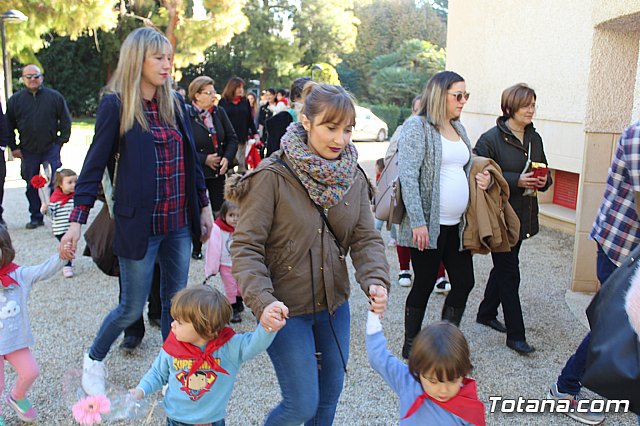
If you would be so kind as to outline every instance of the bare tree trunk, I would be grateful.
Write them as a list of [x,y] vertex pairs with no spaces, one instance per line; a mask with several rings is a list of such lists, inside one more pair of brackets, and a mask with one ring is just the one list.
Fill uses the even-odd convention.
[[171,43],[174,54],[175,55],[177,44],[177,38],[175,34],[175,31],[180,21],[182,12],[183,0],[162,0],[161,4],[166,8],[169,14],[169,20],[165,34]]

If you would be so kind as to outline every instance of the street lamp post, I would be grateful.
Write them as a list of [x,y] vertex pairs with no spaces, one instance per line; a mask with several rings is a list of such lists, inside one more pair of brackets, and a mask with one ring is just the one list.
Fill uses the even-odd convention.
[[4,79],[4,87],[5,103],[12,94],[11,81],[11,75],[10,54],[6,46],[6,36],[5,23],[17,23],[26,21],[28,17],[18,10],[10,9],[0,15],[0,28],[2,48],[3,67]]
[[312,73],[311,77],[315,82],[315,72],[317,71],[321,71],[321,73],[324,69],[325,68],[321,65],[319,64],[315,64],[312,66],[311,75]]

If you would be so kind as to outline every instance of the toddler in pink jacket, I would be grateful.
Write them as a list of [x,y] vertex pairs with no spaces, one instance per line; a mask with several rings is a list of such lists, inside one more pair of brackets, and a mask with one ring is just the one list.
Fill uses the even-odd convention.
[[214,225],[211,236],[208,241],[205,258],[205,274],[207,278],[220,273],[226,296],[233,309],[233,314],[231,318],[232,323],[242,322],[240,314],[244,309],[243,303],[239,287],[232,274],[232,261],[230,251],[234,231],[238,221],[240,210],[238,206],[226,200],[222,205],[218,218],[214,221]]

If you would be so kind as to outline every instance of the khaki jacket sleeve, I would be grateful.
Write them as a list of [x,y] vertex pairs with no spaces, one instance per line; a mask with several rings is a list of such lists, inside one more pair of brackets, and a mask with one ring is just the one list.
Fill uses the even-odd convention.
[[233,274],[242,292],[243,299],[252,310],[256,318],[260,318],[263,309],[271,303],[278,300],[273,296],[273,287],[266,261],[266,250],[265,246],[274,216],[278,186],[278,180],[276,174],[267,170],[253,174],[250,178],[249,189],[240,203],[240,217],[234,233],[231,248]]
[[350,238],[350,254],[355,270],[355,278],[367,296],[369,296],[368,287],[375,284],[386,286],[387,290],[390,290],[389,269],[388,262],[386,256],[384,243],[380,235],[375,229],[373,219],[370,208],[370,204],[366,179],[359,173],[357,178],[362,180],[360,195],[359,218]]

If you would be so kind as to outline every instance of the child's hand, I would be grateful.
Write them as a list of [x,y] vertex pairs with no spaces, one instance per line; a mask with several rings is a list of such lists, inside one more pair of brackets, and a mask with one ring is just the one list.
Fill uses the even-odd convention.
[[283,303],[279,301],[276,301],[267,306],[264,310],[260,318],[260,322],[263,327],[269,332],[274,332],[280,330],[286,323],[286,318],[288,318],[289,310],[287,306]]
[[145,395],[143,390],[139,388],[134,388],[136,389],[131,389],[129,390],[130,394],[136,398],[136,400],[141,400],[143,399]]
[[371,285],[369,288],[369,294],[370,296],[369,301],[370,307],[370,311],[376,314],[381,318],[386,310],[387,306],[388,295],[386,287],[379,285]]
[[41,205],[40,212],[45,215],[48,210],[49,204],[43,202]]

